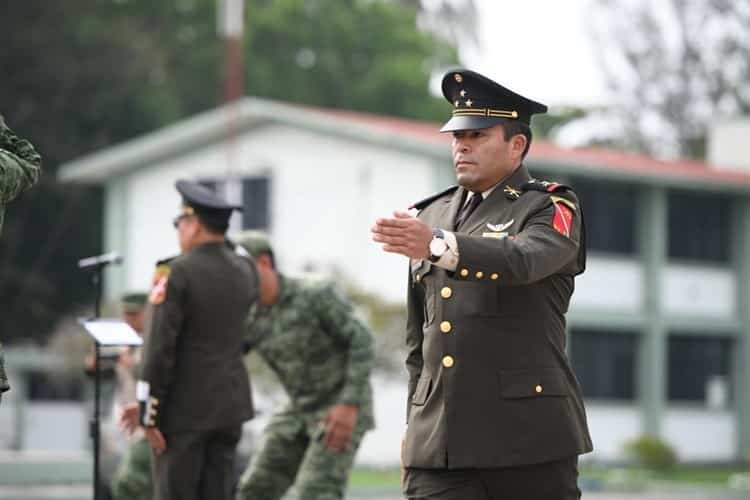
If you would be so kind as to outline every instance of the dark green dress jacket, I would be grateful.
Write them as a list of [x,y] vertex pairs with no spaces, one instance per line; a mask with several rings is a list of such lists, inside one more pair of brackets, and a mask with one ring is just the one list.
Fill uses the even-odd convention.
[[[585,270],[585,248],[582,213],[575,194],[564,186],[532,180],[523,165],[487,197],[456,232],[460,260],[454,273],[423,261],[412,262],[409,276],[407,336],[409,383],[408,421],[403,460],[406,467],[429,468],[489,468],[541,463],[585,453],[592,449],[580,388],[565,353],[565,317],[574,286],[574,276]],[[419,217],[431,226],[452,231],[457,212],[467,196],[463,188],[457,188],[424,203]]]
[[169,262],[168,276],[157,277],[150,299],[151,305],[147,314],[144,355],[138,396],[145,404],[141,418],[144,425],[158,427],[162,432],[203,431],[232,427],[252,418],[253,412],[248,375],[243,360],[242,345],[247,312],[258,296],[257,274],[250,261],[237,255],[224,243],[208,243],[195,248]]

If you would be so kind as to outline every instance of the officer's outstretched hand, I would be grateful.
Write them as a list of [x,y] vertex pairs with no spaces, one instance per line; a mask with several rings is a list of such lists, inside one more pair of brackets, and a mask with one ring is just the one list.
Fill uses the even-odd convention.
[[425,259],[429,257],[429,245],[433,235],[431,227],[421,220],[405,212],[396,211],[393,218],[381,218],[377,219],[375,226],[371,229],[374,241],[383,244],[383,248],[386,252],[397,253],[413,259]]
[[158,455],[164,452],[167,448],[165,439],[163,435],[158,428],[154,427],[145,427],[145,433],[146,437],[155,453]]
[[336,452],[342,452],[347,448],[351,440],[352,435],[355,428],[358,416],[358,407],[353,405],[345,404],[337,404],[330,408],[323,423],[325,428],[324,441],[325,446],[331,451]]

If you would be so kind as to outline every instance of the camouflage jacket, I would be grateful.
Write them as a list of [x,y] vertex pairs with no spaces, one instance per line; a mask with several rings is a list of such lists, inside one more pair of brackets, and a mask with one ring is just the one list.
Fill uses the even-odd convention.
[[0,232],[2,228],[4,216],[5,205],[19,194],[36,183],[41,171],[41,157],[35,150],[31,143],[18,137],[6,125],[1,115],[0,117]]
[[[41,158],[28,141],[18,138],[6,125],[2,116],[0,114],[0,232],[1,234],[4,217],[5,205],[23,191],[35,184],[41,171]],[[0,344],[0,394],[10,389],[5,372],[2,353],[2,348]]]
[[4,367],[4,362],[2,349],[2,345],[0,343],[0,394],[10,389],[6,375]]
[[374,359],[373,342],[369,330],[355,317],[351,304],[338,294],[332,285],[305,282],[280,276],[280,288],[278,300],[272,307],[253,306],[248,321],[246,341],[249,348],[255,350],[276,373],[290,398],[290,411],[313,413],[322,411],[334,404],[344,403],[358,405],[361,423],[373,427],[372,393],[369,377]]

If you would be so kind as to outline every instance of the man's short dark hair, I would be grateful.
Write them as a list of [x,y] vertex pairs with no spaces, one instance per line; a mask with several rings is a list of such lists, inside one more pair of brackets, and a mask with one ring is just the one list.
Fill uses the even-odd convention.
[[504,133],[504,137],[505,141],[509,141],[514,135],[524,135],[528,141],[522,155],[522,160],[525,159],[530,147],[532,140],[532,134],[530,126],[523,122],[516,120],[502,122]]
[[224,235],[228,229],[228,221],[219,221],[214,218],[202,216],[199,213],[198,218],[200,222],[205,228],[209,232],[215,235]]

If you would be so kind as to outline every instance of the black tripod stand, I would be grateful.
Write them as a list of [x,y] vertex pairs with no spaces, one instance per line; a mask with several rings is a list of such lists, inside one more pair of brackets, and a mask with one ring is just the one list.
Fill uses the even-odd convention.
[[[100,410],[101,388],[101,343],[95,339],[94,397],[94,410],[92,419],[89,425],[89,434],[93,441],[93,500],[99,500],[100,496],[99,486],[100,480],[99,464],[100,460]],[[91,281],[95,288],[95,303],[93,320],[101,319],[101,304],[103,292],[103,269],[110,264],[118,264],[122,262],[122,257],[113,253],[81,259],[78,263],[79,269],[91,272]]]

